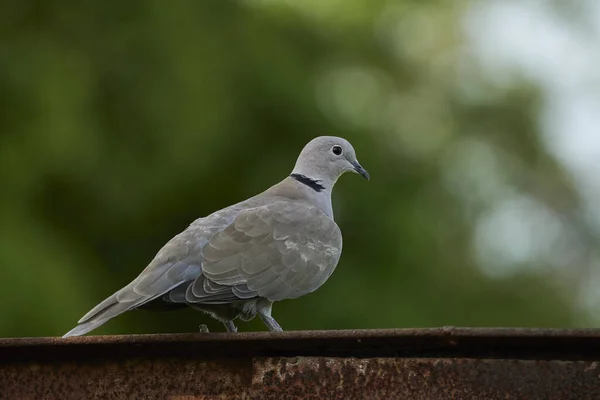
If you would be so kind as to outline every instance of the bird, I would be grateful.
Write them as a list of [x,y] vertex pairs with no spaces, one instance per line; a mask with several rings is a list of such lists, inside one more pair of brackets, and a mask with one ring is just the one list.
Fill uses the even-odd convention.
[[291,174],[262,193],[198,219],[164,245],[145,269],[130,283],[100,303],[80,319],[75,327],[62,337],[84,335],[120,314],[136,309],[172,309],[188,307],[201,311],[224,324],[226,332],[238,332],[234,320],[250,321],[258,315],[270,332],[281,332],[282,328],[272,316],[272,304],[277,301],[297,298],[310,293],[322,286],[335,270],[342,252],[342,233],[334,219],[331,195],[333,187],[340,176],[346,172],[355,172],[370,181],[369,174],[358,161],[353,146],[343,138],[331,136],[319,136],[308,142],[300,152]]

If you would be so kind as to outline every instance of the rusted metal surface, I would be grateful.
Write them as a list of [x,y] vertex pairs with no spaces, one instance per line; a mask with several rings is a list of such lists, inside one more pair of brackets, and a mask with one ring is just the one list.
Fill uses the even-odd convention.
[[552,330],[439,328],[429,329],[267,333],[95,336],[68,339],[48,338],[0,339],[0,399],[279,399],[578,399],[600,399],[600,330]]
[[581,362],[514,360],[441,359],[395,359],[383,358],[369,359],[309,358],[292,361],[285,359],[270,359],[260,360],[255,363],[253,384],[249,398],[272,399],[412,399],[416,400],[427,399],[437,400],[454,399],[600,399],[600,385],[599,381],[600,367],[597,363]]

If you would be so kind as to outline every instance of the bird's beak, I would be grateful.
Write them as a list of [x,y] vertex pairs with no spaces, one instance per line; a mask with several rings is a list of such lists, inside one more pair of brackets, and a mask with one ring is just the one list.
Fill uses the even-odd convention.
[[368,180],[370,180],[370,176],[368,172],[357,162],[359,161],[353,161],[352,164],[354,168],[354,171],[363,177]]

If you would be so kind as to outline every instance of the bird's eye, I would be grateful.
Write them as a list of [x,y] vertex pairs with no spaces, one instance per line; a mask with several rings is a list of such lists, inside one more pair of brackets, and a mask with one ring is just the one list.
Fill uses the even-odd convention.
[[336,155],[340,155],[342,154],[342,150],[341,146],[337,145],[334,145],[332,148],[332,152]]

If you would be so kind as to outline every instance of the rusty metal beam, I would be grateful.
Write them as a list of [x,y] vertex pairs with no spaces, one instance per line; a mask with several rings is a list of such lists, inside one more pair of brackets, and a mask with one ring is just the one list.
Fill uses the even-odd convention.
[[94,336],[67,339],[53,338],[0,339],[0,399],[233,399],[436,399],[600,399],[600,330],[477,329],[459,328],[434,329],[378,330],[267,333]]

